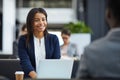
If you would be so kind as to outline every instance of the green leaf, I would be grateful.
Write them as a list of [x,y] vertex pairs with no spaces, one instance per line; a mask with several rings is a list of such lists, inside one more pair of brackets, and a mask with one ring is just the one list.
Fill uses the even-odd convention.
[[73,23],[75,22],[71,22],[67,24],[65,24],[64,28],[68,29],[72,32],[70,33],[92,33],[92,32],[91,28],[82,21],[76,21],[78,22]]

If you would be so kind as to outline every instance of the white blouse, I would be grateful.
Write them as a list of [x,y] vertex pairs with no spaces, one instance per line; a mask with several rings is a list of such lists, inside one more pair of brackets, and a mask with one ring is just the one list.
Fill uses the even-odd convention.
[[39,66],[40,60],[46,59],[44,58],[46,57],[45,46],[44,37],[40,39],[39,39],[34,36],[34,43],[35,51],[35,55],[36,67],[36,71],[38,75],[40,71],[39,70]]

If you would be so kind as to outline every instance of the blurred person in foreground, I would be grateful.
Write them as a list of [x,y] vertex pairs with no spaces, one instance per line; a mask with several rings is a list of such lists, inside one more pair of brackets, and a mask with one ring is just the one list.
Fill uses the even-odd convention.
[[66,29],[63,29],[61,32],[61,36],[63,40],[64,44],[63,42],[63,46],[62,44],[60,48],[61,48],[61,58],[64,59],[71,59],[78,60],[79,58],[79,53],[77,52],[79,52],[77,48],[77,45],[75,43],[71,43],[70,40],[71,33],[70,30]]
[[35,79],[36,77],[37,79],[37,73],[39,76],[39,68],[40,60],[49,59],[60,59],[60,48],[58,38],[56,35],[50,34],[48,33],[47,28],[47,15],[46,11],[42,8],[34,8],[30,10],[27,16],[26,24],[27,26],[27,31],[28,31],[27,35],[21,36],[19,40],[18,48],[18,52],[20,60],[20,63],[25,74],[26,79],[28,77]]
[[107,4],[106,13],[106,19],[111,29],[106,36],[100,39],[95,41],[85,48],[85,50],[82,56],[81,57],[80,64],[77,76],[77,79],[88,78],[120,78],[120,0],[108,0]]

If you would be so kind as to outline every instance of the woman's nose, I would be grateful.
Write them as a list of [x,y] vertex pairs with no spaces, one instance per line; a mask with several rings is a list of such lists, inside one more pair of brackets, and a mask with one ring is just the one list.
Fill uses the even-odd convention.
[[43,24],[43,20],[42,22],[40,19],[39,24]]

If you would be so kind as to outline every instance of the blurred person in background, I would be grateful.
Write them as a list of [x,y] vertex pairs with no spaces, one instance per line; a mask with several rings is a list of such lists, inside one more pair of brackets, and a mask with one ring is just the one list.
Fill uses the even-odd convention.
[[58,38],[56,35],[48,33],[47,28],[47,12],[42,8],[34,8],[30,10],[27,16],[26,23],[27,27],[27,31],[28,31],[27,35],[21,36],[19,39],[18,48],[18,52],[20,60],[20,63],[25,74],[25,77],[29,77],[35,79],[33,78],[37,78],[37,73],[39,76],[39,68],[40,60],[49,59],[60,59],[60,48]]
[[78,51],[77,46],[76,44],[70,42],[70,38],[71,34],[70,30],[66,29],[63,29],[61,32],[61,36],[63,40],[63,45],[61,45],[60,49],[61,47],[61,58],[64,58],[62,59],[67,58],[71,58],[76,60],[79,59],[79,55]]
[[27,34],[27,28],[26,24],[23,24],[23,25],[20,31],[19,36]]
[[86,78],[90,79],[88,78],[115,78],[119,79],[120,77],[120,0],[107,0],[108,2],[107,1],[106,16],[106,20],[109,25],[111,29],[106,36],[100,39],[95,41],[85,48],[84,54],[81,56],[80,65],[78,71],[77,78],[79,79]]
[[18,55],[18,40],[21,35],[23,35],[27,34],[27,29],[26,24],[23,24],[23,25],[19,31],[18,30],[18,35],[17,39],[13,41],[13,54],[11,58],[19,58]]

